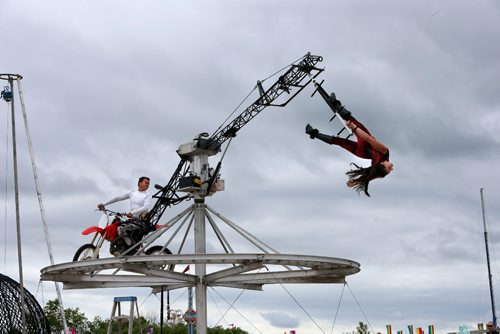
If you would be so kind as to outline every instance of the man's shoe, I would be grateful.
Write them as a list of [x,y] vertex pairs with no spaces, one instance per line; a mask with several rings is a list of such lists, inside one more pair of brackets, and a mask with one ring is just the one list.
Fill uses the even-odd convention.
[[318,129],[314,129],[310,124],[307,124],[305,129],[306,135],[307,133],[310,137],[312,139],[316,138],[317,134],[318,136],[319,131]]

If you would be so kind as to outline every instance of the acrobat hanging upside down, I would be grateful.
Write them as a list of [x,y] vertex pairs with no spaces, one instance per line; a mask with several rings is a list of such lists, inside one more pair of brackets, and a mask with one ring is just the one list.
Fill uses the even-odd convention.
[[351,129],[357,140],[354,141],[336,136],[331,136],[320,133],[320,132],[307,123],[306,132],[312,140],[316,138],[327,143],[340,146],[358,157],[366,159],[371,159],[371,166],[364,168],[352,163],[355,168],[345,173],[348,175],[347,187],[353,187],[359,194],[362,190],[369,197],[368,188],[369,182],[377,178],[383,178],[393,170],[393,165],[389,160],[389,149],[383,144],[373,137],[365,126],[352,116],[351,112],[346,109],[336,97],[333,92],[329,98],[336,111],[345,121],[347,127]]

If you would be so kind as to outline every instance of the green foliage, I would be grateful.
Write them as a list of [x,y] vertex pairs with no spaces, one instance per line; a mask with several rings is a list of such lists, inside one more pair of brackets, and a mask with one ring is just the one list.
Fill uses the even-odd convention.
[[[56,298],[47,302],[44,308],[44,312],[48,320],[49,325],[51,329],[51,332],[58,333],[62,332],[64,329],[64,327],[60,311],[59,302]],[[79,310],[79,308],[74,309],[70,308],[65,308],[64,313],[68,327],[69,328],[75,328],[78,333],[90,333],[89,328],[89,322],[84,313]]]
[[62,323],[61,317],[59,309],[59,304],[58,300],[51,300],[49,301],[48,301],[44,308],[44,312],[47,318],[51,331],[57,333],[61,332],[64,328],[63,324]]
[[[109,319],[101,319],[98,315],[90,322],[82,311],[78,309],[66,308],[64,312],[68,326],[68,328],[75,328],[77,334],[106,334],[108,329]],[[59,303],[57,299],[47,301],[44,311],[49,323],[52,333],[59,333],[63,332],[64,328],[59,309]],[[152,320],[148,320],[141,316],[138,322],[135,318],[133,325],[133,333],[142,333],[146,334],[148,327],[153,327],[153,334],[159,334],[161,330],[160,325]],[[212,328],[208,328],[208,334],[247,334],[249,333],[237,327],[229,328],[222,328],[220,325]],[[179,323],[171,326],[164,325],[163,330],[164,334],[187,334],[187,325],[183,323]],[[112,334],[128,334],[128,321],[122,319],[121,322],[113,321],[112,326]],[[358,332],[358,334],[370,334],[367,332]]]
[[208,334],[247,334],[249,333],[245,331],[238,327],[228,328],[223,328],[220,326],[215,326],[217,327],[209,328],[208,329]]
[[[141,317],[141,324],[136,319],[134,322],[133,329],[133,333],[141,333],[146,334],[148,327],[153,327],[153,334],[159,334],[161,331],[159,323],[152,323]],[[109,319],[103,320],[99,317],[95,317],[93,321],[89,323],[89,333],[96,334],[106,334],[108,329]],[[208,334],[247,334],[249,333],[237,327],[231,329],[218,326],[212,328],[208,328]],[[168,326],[165,324],[163,328],[163,334],[188,334],[187,325],[183,323]],[[113,334],[128,334],[128,321],[121,321],[121,331],[118,330],[118,323],[114,320],[112,330]]]
[[[170,326],[164,326],[163,331],[164,334],[187,334],[187,325],[182,323],[181,323]],[[158,326],[158,328],[154,330],[154,333],[160,333],[160,326]]]
[[[85,334],[89,333],[94,334],[106,334],[108,329],[109,323],[109,319],[103,320],[97,315],[92,322],[88,322],[88,331],[80,332],[77,330],[77,334],[83,333]],[[147,329],[150,325],[155,329],[153,333],[160,333],[158,325],[152,324],[148,321],[142,317],[139,317],[139,321],[136,319],[134,319],[132,333],[147,333]],[[112,334],[128,334],[128,320],[123,320],[115,320],[112,324]]]
[[356,334],[368,334],[370,333],[368,327],[368,325],[363,323],[364,322],[360,321],[358,326],[356,328]]
[[108,322],[107,320],[103,320],[98,316],[96,316],[93,321],[89,323],[89,329],[90,333],[95,334],[107,334]]

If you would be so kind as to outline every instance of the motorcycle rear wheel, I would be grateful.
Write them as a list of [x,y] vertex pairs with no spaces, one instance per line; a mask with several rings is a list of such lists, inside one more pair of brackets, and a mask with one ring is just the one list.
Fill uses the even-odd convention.
[[162,251],[161,251],[163,247],[158,245],[154,246],[153,246],[147,249],[146,248],[145,254],[148,255],[157,255],[168,254],[172,254],[172,252],[167,248],[166,248]]
[[[163,252],[162,249],[164,247],[157,245],[155,246],[153,246],[145,250],[145,254],[148,255],[165,255],[172,254],[172,252],[167,248],[163,249]],[[166,267],[164,266],[153,266],[149,268],[156,269],[163,269]],[[173,265],[172,265],[167,269],[169,270],[173,270]]]
[[[73,258],[73,261],[80,261],[92,259],[92,257],[96,248],[93,244],[84,244],[77,250]],[[99,255],[97,255],[97,258],[99,258]]]

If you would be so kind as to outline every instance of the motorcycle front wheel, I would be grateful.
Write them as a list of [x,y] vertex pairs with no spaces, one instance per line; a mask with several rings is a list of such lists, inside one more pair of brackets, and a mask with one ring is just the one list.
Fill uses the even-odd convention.
[[[96,248],[93,244],[84,244],[77,250],[73,258],[73,261],[80,261],[92,259],[92,257]],[[100,258],[98,254],[96,258]]]

